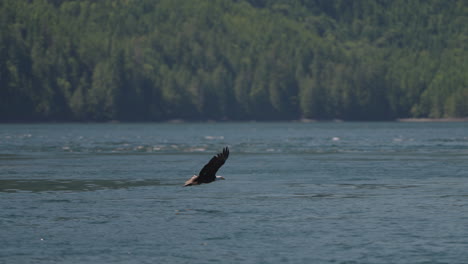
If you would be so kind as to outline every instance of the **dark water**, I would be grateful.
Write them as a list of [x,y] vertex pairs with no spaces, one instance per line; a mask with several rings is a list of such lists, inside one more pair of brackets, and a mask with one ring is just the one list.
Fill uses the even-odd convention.
[[[230,124],[106,124],[0,125],[0,263],[468,263],[468,123],[236,123]],[[220,172],[228,180],[200,186],[184,188],[180,186],[226,144],[231,147],[231,156]]]

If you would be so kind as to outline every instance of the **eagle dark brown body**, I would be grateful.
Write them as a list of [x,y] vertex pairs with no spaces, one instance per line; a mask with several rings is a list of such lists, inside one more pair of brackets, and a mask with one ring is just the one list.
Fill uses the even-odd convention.
[[198,175],[195,175],[185,182],[184,186],[198,185],[200,184],[209,183],[214,181],[218,179],[225,179],[221,176],[216,176],[216,173],[229,157],[229,148],[225,147],[222,152],[212,157],[212,158],[201,170]]

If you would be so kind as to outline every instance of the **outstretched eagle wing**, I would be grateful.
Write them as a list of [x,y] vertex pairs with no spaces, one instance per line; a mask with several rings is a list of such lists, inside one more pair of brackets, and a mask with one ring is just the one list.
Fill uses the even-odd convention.
[[222,152],[212,157],[212,158],[201,170],[198,175],[197,182],[202,183],[208,183],[214,181],[216,178],[216,173],[229,157],[229,151],[228,147],[225,147]]

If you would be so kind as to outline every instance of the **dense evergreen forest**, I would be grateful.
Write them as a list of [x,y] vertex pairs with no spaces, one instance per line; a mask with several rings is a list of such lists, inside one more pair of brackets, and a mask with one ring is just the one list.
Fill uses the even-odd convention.
[[406,117],[468,117],[468,1],[462,0],[161,0],[0,0],[0,121],[160,121],[172,119],[203,120],[280,120],[301,119],[387,120]]

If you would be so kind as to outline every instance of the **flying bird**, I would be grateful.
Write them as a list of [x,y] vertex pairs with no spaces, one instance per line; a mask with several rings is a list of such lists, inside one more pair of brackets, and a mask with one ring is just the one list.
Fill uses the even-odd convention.
[[212,157],[210,161],[202,168],[198,175],[193,175],[190,179],[185,182],[184,186],[199,185],[199,184],[208,183],[212,182],[216,180],[224,180],[224,177],[220,176],[216,176],[216,173],[229,157],[229,148],[225,147],[222,152]]

